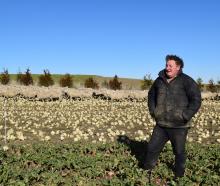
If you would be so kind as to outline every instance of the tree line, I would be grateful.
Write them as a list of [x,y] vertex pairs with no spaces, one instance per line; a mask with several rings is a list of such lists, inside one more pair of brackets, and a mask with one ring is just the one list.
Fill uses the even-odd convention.
[[[20,72],[17,74],[16,75],[16,80],[19,84],[27,86],[35,84],[34,83],[33,78],[31,72],[29,68],[24,72],[25,73]],[[54,85],[54,83],[55,83],[53,78],[49,71],[50,70],[44,70],[42,74],[38,76],[38,85],[41,86],[48,87]],[[105,80],[102,84],[102,87],[108,88],[114,90],[121,90],[122,88],[122,82],[120,82],[118,77],[119,76],[115,75],[112,80],[106,81]],[[60,77],[59,81],[59,85],[62,87],[67,87],[72,88],[74,84],[74,80],[72,76],[68,73]],[[100,87],[99,83],[92,77],[90,77],[85,80],[84,85],[85,88],[99,89]],[[11,80],[10,77],[8,70],[4,70],[0,75],[0,83],[4,85],[5,85],[9,84]]]
[[199,77],[196,81],[201,91],[206,91],[204,90],[209,91],[214,93],[216,92],[220,92],[220,80],[219,80],[215,83],[213,79],[210,79],[208,82],[208,84],[204,84],[202,78]]
[[[202,78],[199,77],[196,81],[201,91],[220,92],[220,80],[215,83],[213,79],[209,80],[208,84],[204,84]],[[20,72],[16,74],[16,80],[19,84],[28,86],[29,85],[33,85],[34,83],[32,75],[29,68],[24,72],[24,73]],[[38,85],[41,86],[48,87],[54,85],[54,81],[51,74],[50,74],[49,70],[44,70],[42,74],[38,76]],[[102,87],[114,90],[121,90],[122,88],[122,82],[120,82],[118,76],[116,75],[111,79],[113,80],[106,81],[106,80],[101,84],[101,88]],[[68,73],[60,77],[59,81],[59,85],[62,87],[67,87],[72,88],[74,84],[74,80],[72,76]],[[141,87],[139,87],[143,90],[149,89],[150,87],[153,83],[153,79],[152,79],[150,74],[146,74],[141,82]],[[85,88],[99,89],[100,87],[99,83],[92,77],[90,77],[85,80],[84,85]],[[0,83],[4,85],[5,85],[9,84],[10,80],[10,76],[8,70],[4,70],[0,75]]]

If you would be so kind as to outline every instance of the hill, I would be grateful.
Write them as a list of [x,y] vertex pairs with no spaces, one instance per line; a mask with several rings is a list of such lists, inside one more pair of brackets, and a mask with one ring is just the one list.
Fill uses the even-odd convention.
[[[103,86],[102,85],[105,81],[108,82],[110,82],[108,81],[114,78],[112,77],[108,77],[93,75],[70,75],[73,77],[74,87],[84,87],[84,83],[87,78],[91,77],[95,79],[99,84],[99,86]],[[140,90],[141,84],[142,79],[140,79],[122,78],[119,77],[119,81],[123,82],[122,83],[122,88],[125,89],[131,89]],[[56,85],[57,84],[59,83],[59,79],[65,75],[59,74],[52,74],[52,78],[54,79]],[[38,79],[38,77],[42,74],[32,74],[33,80],[34,80],[34,84],[37,85]],[[16,84],[16,74],[10,74],[10,77],[12,81],[12,84]]]

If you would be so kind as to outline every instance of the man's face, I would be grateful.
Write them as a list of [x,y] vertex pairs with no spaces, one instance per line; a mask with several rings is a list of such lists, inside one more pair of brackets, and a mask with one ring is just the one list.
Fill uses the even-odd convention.
[[173,77],[177,76],[178,73],[180,69],[180,65],[177,65],[175,61],[173,60],[168,60],[166,64],[166,73],[169,78],[175,78]]

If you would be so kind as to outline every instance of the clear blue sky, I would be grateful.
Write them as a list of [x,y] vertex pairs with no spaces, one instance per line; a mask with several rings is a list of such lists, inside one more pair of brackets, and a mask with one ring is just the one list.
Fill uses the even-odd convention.
[[175,54],[183,58],[185,63],[184,72],[196,79],[200,76],[206,83],[209,79],[213,78],[215,82],[220,79],[220,0],[0,0],[0,66],[2,72],[4,67],[9,70],[9,73],[17,73],[19,70],[23,72],[29,67],[32,73],[42,73],[44,69],[49,69],[51,73],[62,74],[66,73],[77,74],[93,74],[112,77],[116,74],[120,77],[137,78],[142,79],[145,74],[151,74],[155,80],[159,71],[164,68],[165,64],[164,58],[168,54]]

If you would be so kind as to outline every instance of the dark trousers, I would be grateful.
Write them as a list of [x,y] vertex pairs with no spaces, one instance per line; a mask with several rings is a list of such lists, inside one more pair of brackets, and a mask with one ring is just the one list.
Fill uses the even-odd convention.
[[145,169],[146,169],[150,170],[154,168],[157,162],[159,155],[163,148],[166,142],[169,140],[171,141],[173,152],[175,156],[175,161],[174,172],[176,177],[180,177],[184,175],[186,158],[185,146],[187,133],[188,133],[188,128],[167,128],[156,125],[154,129],[150,140],[147,147],[147,151],[146,158],[144,164]]

